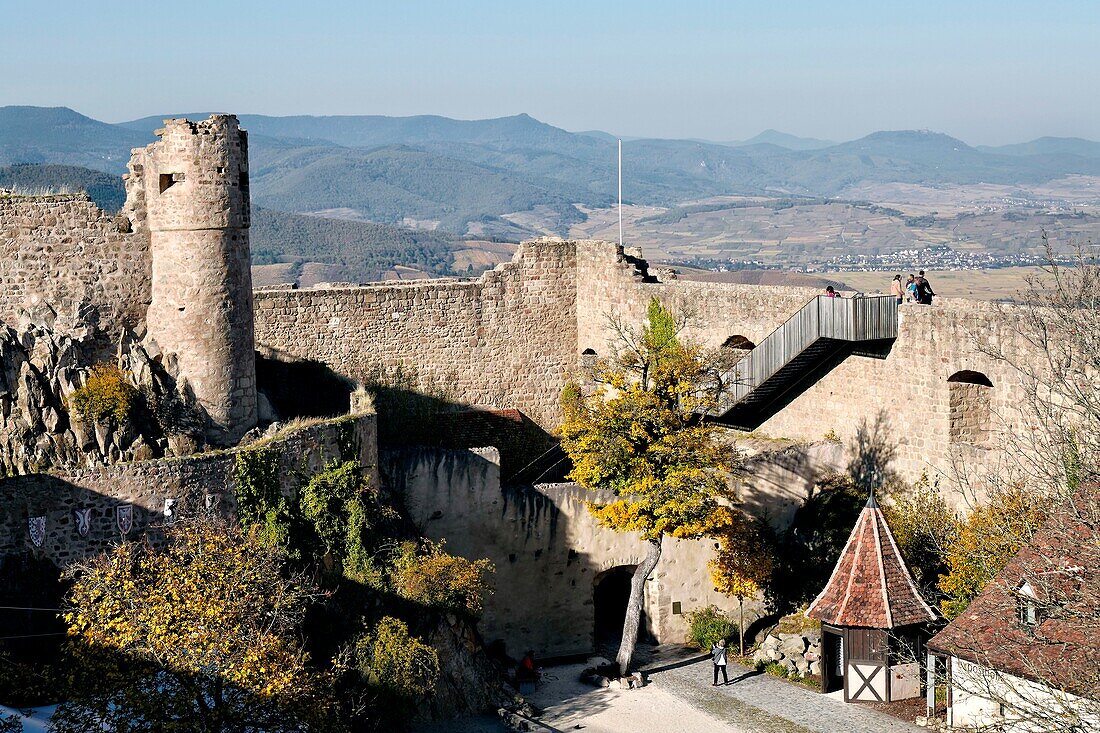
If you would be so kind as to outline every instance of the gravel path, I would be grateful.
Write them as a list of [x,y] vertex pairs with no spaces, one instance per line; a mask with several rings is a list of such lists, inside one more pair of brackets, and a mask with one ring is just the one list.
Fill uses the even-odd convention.
[[748,731],[764,733],[912,733],[925,730],[859,704],[847,703],[833,695],[826,696],[804,687],[734,664],[728,666],[729,686],[712,687],[709,655],[696,655],[678,662],[662,662],[645,669],[654,686],[667,691],[699,710],[727,723]]

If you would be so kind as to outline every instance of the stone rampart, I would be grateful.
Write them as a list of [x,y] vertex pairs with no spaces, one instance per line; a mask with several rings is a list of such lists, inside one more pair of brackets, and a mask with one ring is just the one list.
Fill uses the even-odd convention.
[[[900,308],[898,337],[885,354],[848,356],[810,384],[801,386],[798,394],[758,428],[764,434],[811,442],[829,435],[848,445],[857,443],[857,430],[866,426],[879,439],[897,449],[890,467],[911,481],[925,473],[953,481],[962,469],[973,478],[1004,465],[1003,434],[1026,429],[1028,421],[1019,409],[1025,393],[1018,372],[987,354],[994,346],[1014,353],[1018,359],[1041,365],[1042,359],[1015,333],[1001,306],[980,301],[940,297],[932,307],[905,303]],[[685,336],[710,347],[719,347],[738,336],[757,344],[819,292],[805,288],[720,284],[675,280],[659,283],[641,281],[626,267],[601,267],[604,255],[579,253],[578,349],[606,353],[615,336],[606,326],[609,314],[640,324],[651,296],[689,316]],[[948,380],[963,372],[985,376],[993,386],[962,387]]]
[[[452,280],[330,289],[257,291],[256,298],[257,343],[290,357],[319,360],[346,376],[363,379],[378,367],[402,364],[417,371],[422,378],[448,388],[456,401],[483,406],[519,408],[551,431],[561,419],[557,402],[564,380],[577,370],[585,350],[607,355],[613,337],[609,315],[640,325],[649,299],[655,296],[689,318],[685,336],[715,348],[732,341],[758,343],[816,294],[815,289],[707,283],[680,280],[656,282],[642,263],[608,242],[540,240],[523,244],[513,260],[475,281]],[[1027,425],[1018,409],[1023,393],[1017,374],[983,352],[988,346],[1008,345],[1022,355],[1027,351],[994,304],[960,299],[938,299],[935,306],[902,305],[898,338],[886,352],[875,356],[852,355],[834,365],[758,428],[761,433],[813,443],[827,436],[846,445],[854,444],[860,427],[876,427],[876,437],[897,448],[891,467],[911,481],[926,472],[933,477],[952,477],[961,466],[976,475],[999,466],[1004,460],[999,436]],[[993,386],[953,390],[949,379],[961,372],[980,373]]]
[[[379,457],[384,482],[403,499],[410,517],[427,537],[445,541],[448,551],[470,558],[488,557],[497,568],[493,578],[495,592],[487,599],[480,628],[486,641],[502,640],[513,657],[530,648],[543,657],[591,653],[596,620],[595,587],[614,569],[631,568],[645,558],[645,545],[637,534],[615,532],[597,525],[585,502],[602,498],[573,484],[545,484],[532,487],[501,487],[498,452],[493,448],[461,450],[410,448],[383,451]],[[645,613],[648,630],[662,643],[683,643],[688,629],[687,613],[711,603],[733,612],[737,601],[714,592],[707,564],[713,557],[713,541],[665,539],[663,555],[646,588]],[[756,618],[757,605],[746,604],[746,618]]]
[[576,365],[577,321],[576,248],[572,243],[546,242],[521,247],[514,259],[476,279],[403,284],[383,284],[332,289],[260,290],[255,293],[256,343],[279,358],[317,359],[344,376],[365,381],[383,369],[392,370],[400,365],[416,374],[423,386],[432,386],[457,402],[485,407],[518,408],[545,428],[557,425],[561,384]]
[[16,323],[19,309],[36,310],[47,304],[65,318],[74,320],[78,315],[112,336],[125,328],[135,328],[144,318],[150,299],[151,261],[147,234],[131,231],[130,219],[110,215],[100,209],[84,194],[40,196],[20,196],[0,193],[0,302],[0,322]]
[[[36,474],[0,479],[0,557],[28,552],[44,557],[62,566],[75,559],[109,548],[123,537],[118,524],[118,507],[132,505],[132,528],[126,536],[133,539],[147,533],[155,538],[158,528],[165,523],[165,501],[173,500],[179,517],[211,510],[230,517],[234,511],[236,453],[260,447],[255,444],[230,451],[220,451],[187,457],[134,462],[48,474]],[[363,413],[294,429],[262,443],[278,452],[284,491],[288,491],[335,459],[358,458],[377,486],[376,415]],[[44,516],[44,535],[40,547],[32,540],[29,519]],[[74,511],[91,509],[86,537],[79,534]]]

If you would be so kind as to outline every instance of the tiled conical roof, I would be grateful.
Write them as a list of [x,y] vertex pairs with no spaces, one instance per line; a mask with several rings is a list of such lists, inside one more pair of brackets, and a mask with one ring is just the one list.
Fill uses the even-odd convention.
[[828,582],[806,611],[808,616],[832,625],[888,629],[936,620],[937,615],[923,599],[902,557],[881,510],[872,495],[863,509]]

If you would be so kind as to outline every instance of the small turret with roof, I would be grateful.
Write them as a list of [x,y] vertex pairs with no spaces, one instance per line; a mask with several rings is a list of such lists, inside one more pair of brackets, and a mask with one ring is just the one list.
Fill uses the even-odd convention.
[[828,582],[807,609],[807,616],[829,624],[884,629],[935,621],[938,617],[935,611],[925,602],[901,554],[895,539],[872,492],[851,533]]
[[872,492],[862,510],[827,583],[807,609],[806,615],[821,622],[823,637],[822,692],[843,688],[845,701],[888,701],[919,696],[919,658],[928,634],[928,626],[939,617],[923,598],[903,558],[885,517]]

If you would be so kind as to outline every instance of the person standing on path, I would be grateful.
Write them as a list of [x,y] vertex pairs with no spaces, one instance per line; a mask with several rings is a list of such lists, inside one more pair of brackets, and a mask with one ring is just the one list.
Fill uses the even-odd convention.
[[901,275],[896,273],[891,283],[891,293],[895,296],[897,305],[901,305],[903,302],[903,286],[901,282]]
[[713,645],[711,651],[713,666],[713,682],[712,686],[718,686],[718,681],[719,671],[720,669],[723,680],[723,685],[728,685],[727,666],[727,652],[725,639],[721,639],[717,643]]

